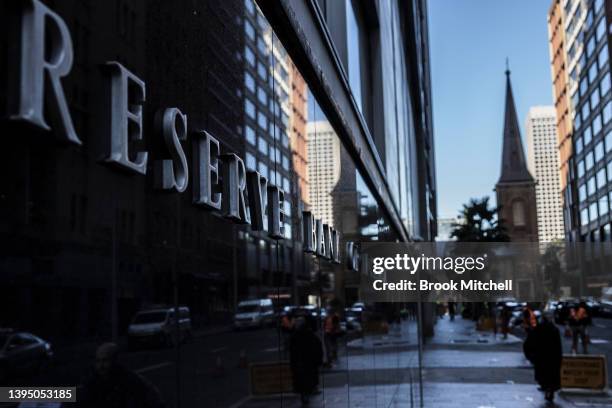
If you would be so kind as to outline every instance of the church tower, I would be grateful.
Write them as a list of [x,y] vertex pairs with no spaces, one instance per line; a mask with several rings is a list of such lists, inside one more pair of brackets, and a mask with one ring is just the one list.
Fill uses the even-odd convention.
[[534,179],[527,169],[527,165],[523,149],[510,80],[510,71],[506,68],[506,92],[501,175],[495,187],[497,198],[497,203],[501,208],[500,217],[512,242],[538,242],[535,183]]

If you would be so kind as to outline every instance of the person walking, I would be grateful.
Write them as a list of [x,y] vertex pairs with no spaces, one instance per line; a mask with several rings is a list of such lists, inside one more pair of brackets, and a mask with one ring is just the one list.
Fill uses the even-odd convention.
[[326,362],[329,367],[338,359],[338,339],[341,333],[340,320],[338,313],[334,310],[330,308],[324,322],[324,337],[326,352]]
[[572,335],[572,353],[577,355],[578,343],[578,337],[582,343],[583,350],[583,354],[588,354],[588,342],[587,327],[590,322],[590,318],[585,301],[581,301],[577,308],[573,308],[570,310],[569,323]]
[[560,389],[560,378],[562,355],[562,349],[561,336],[559,330],[553,322],[551,315],[548,313],[542,317],[542,322],[531,328],[527,333],[527,337],[523,345],[525,357],[533,364],[535,381],[539,384],[540,388],[545,394],[545,399],[550,402],[553,401],[555,392]]
[[93,372],[78,391],[78,399],[77,406],[91,408],[106,408],[110,407],[117,408],[164,408],[165,404],[158,389],[152,384],[138,374],[119,364],[117,360],[119,347],[114,343],[103,343],[96,351]]
[[300,394],[302,405],[308,405],[310,396],[314,393],[318,385],[319,379],[319,368],[323,362],[323,352],[320,339],[314,334],[304,318],[300,317],[295,322],[293,331],[290,342],[290,366],[292,375],[294,391]]
[[506,340],[508,336],[510,321],[512,314],[510,309],[505,303],[501,309],[500,316],[501,330],[503,335],[503,339]]
[[450,319],[450,321],[454,321],[456,311],[455,302],[451,301],[449,301],[447,306],[448,308],[448,312]]
[[531,306],[528,305],[524,307],[523,314],[523,320],[522,325],[525,331],[529,334],[529,332],[535,329],[537,325],[537,318],[534,311],[532,310]]

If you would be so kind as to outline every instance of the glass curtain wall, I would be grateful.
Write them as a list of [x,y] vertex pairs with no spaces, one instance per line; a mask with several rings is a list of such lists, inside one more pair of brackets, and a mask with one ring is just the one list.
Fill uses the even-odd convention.
[[[80,146],[57,143],[54,137],[62,131],[53,121],[49,131],[8,120],[0,123],[6,155],[0,164],[0,348],[10,348],[15,358],[0,360],[0,385],[78,385],[81,406],[120,406],[155,399],[171,407],[209,406],[214,407],[280,406],[300,400],[299,389],[310,388],[312,406],[365,404],[377,407],[387,406],[399,395],[410,406],[419,406],[417,307],[413,304],[371,304],[360,297],[359,242],[398,240],[365,180],[311,94],[299,70],[252,0],[184,2],[146,1],[85,2],[66,0],[34,4],[52,13],[50,34],[63,20],[73,44],[74,64],[62,84]],[[104,141],[109,139],[110,97],[108,90],[117,67],[129,80],[127,104],[132,113],[142,108],[142,127],[127,145],[130,162],[139,160],[136,152],[148,152],[144,170],[138,173],[109,165]],[[312,253],[304,218],[310,216],[338,232],[338,261]],[[222,206],[202,205],[203,156],[218,167],[210,197],[221,196]],[[14,5],[1,4],[0,24],[17,28],[24,10]],[[0,94],[4,104],[15,90],[6,85],[12,73],[6,58],[2,61]],[[183,136],[170,144],[161,124],[169,107],[177,107],[167,126]],[[313,375],[299,375],[304,359],[321,362]],[[185,181],[168,188],[157,178],[170,167],[174,182]],[[13,32],[1,38],[4,55],[12,55]],[[241,213],[240,196],[234,213],[228,196],[242,192],[246,211]]]

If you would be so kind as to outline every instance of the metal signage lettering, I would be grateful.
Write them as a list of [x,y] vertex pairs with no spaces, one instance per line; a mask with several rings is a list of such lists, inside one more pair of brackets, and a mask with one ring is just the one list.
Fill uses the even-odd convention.
[[[45,130],[51,130],[44,117],[45,108],[54,115],[52,123],[56,133],[61,140],[80,145],[81,141],[76,134],[60,80],[70,72],[73,60],[72,40],[67,26],[62,18],[37,0],[29,0],[23,7],[21,22],[21,60],[14,87],[9,92],[10,120],[27,122]],[[219,141],[204,130],[196,129],[192,134],[193,161],[192,165],[193,183],[193,204],[211,210],[221,211],[224,217],[236,223],[250,224],[253,231],[264,231],[267,223],[267,235],[274,239],[284,239],[286,218],[285,207],[285,192],[277,186],[269,184],[266,178],[255,171],[246,171],[243,160],[234,153],[221,154]],[[137,174],[145,175],[147,171],[148,151],[129,151],[132,142],[143,140],[143,109],[146,99],[146,83],[117,61],[108,61],[102,66],[108,78],[109,94],[107,102],[109,107],[108,132],[103,151],[102,163]],[[155,134],[164,141],[167,157],[153,161],[154,185],[157,189],[182,193],[188,188],[189,172],[186,156],[181,143],[187,140],[189,131],[187,117],[177,106],[158,110],[154,120]],[[303,215],[304,237],[304,251],[336,263],[340,262],[339,244],[340,237],[337,231],[305,211]],[[54,99],[45,98],[45,83],[50,84]],[[48,29],[47,25],[53,25],[55,29]],[[54,105],[44,106],[52,101]]]

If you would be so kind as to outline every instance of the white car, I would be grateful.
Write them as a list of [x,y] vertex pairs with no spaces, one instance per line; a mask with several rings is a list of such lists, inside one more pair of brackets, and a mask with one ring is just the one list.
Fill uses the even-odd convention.
[[141,311],[136,314],[128,329],[128,347],[132,348],[136,346],[148,343],[170,346],[183,341],[191,337],[192,331],[189,307],[179,307],[178,336],[176,328],[175,309],[171,307]]
[[234,317],[234,328],[236,329],[260,327],[275,324],[275,315],[272,300],[270,299],[257,299],[255,300],[250,300],[242,301],[238,304],[236,313]]

